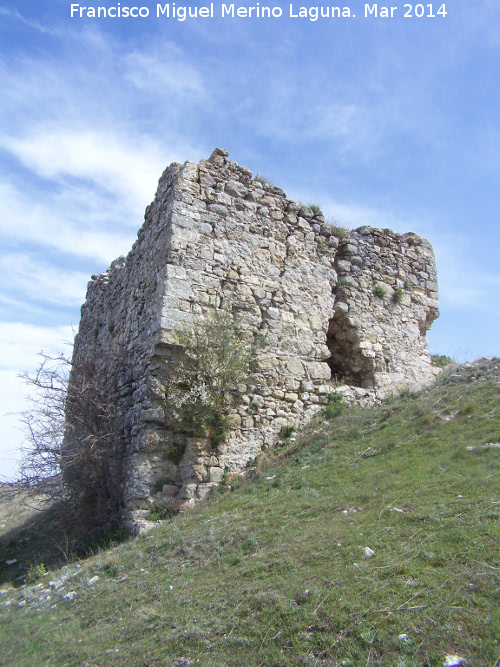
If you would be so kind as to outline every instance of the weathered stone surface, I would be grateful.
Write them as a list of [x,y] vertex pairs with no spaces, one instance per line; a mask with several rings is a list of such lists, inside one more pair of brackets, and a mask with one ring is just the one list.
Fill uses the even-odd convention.
[[[435,378],[424,336],[438,314],[437,277],[431,244],[412,233],[404,235],[364,226],[339,239],[320,215],[306,206],[288,200],[282,190],[254,180],[250,171],[227,159],[227,151],[217,148],[207,161],[170,165],[161,176],[154,202],[146,209],[145,220],[129,256],[114,261],[106,272],[91,277],[75,344],[76,353],[92,361],[104,390],[115,396],[123,416],[123,430],[127,445],[123,502],[128,512],[143,511],[160,497],[165,506],[180,510],[207,496],[213,485],[222,481],[224,470],[238,472],[265,448],[273,445],[282,426],[302,425],[326,402],[328,393],[339,390],[350,400],[366,404],[402,388],[421,388]],[[175,431],[164,406],[165,380],[181,354],[173,329],[204,317],[209,309],[230,302],[248,330],[265,336],[266,346],[260,350],[242,405],[229,416],[232,428],[226,442],[214,449],[210,439]],[[375,295],[376,285],[385,286],[385,298]],[[339,387],[330,380],[345,382]]]
[[165,498],[170,498],[176,496],[179,490],[179,487],[175,485],[163,485],[162,494]]
[[224,471],[223,469],[219,467],[214,466],[210,468],[209,472],[210,476],[210,482],[215,483],[220,483],[222,480],[224,475]]

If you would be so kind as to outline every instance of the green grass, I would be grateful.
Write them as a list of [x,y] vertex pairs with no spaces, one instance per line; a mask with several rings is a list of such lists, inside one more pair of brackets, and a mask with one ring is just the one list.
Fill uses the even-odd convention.
[[[500,441],[500,361],[455,369],[423,393],[408,393],[372,409],[346,408],[324,412],[289,444],[258,465],[255,479],[167,522],[142,537],[98,554],[65,571],[74,575],[63,588],[77,593],[73,601],[63,601],[55,592],[47,602],[28,602],[18,609],[21,591],[0,597],[0,637],[3,665],[174,665],[176,660],[209,667],[238,666],[441,666],[447,653],[461,655],[469,667],[493,667],[500,655],[500,525],[499,450],[484,445]],[[2,607],[2,600],[11,596],[11,607]],[[366,546],[375,554],[365,557]]]

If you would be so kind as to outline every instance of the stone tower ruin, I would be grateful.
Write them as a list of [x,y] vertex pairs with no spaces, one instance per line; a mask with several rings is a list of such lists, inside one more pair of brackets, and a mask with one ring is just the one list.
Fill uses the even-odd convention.
[[[145,212],[145,221],[128,256],[114,261],[106,272],[91,277],[75,343],[75,356],[92,361],[99,384],[117,399],[126,446],[123,503],[129,515],[140,516],[154,503],[180,510],[206,497],[227,471],[238,472],[266,447],[273,447],[282,426],[299,426],[310,420],[332,391],[340,391],[350,400],[372,402],[403,388],[419,389],[432,381],[435,374],[427,348],[426,332],[438,314],[437,278],[432,246],[414,233],[403,235],[366,226],[343,234],[326,222],[320,211],[287,199],[285,193],[229,159],[227,151],[216,148],[208,160],[171,164],[161,176],[155,199]],[[165,377],[178,356],[175,328],[203,317],[229,299],[247,328],[266,332],[266,347],[261,350],[243,401],[231,414],[231,431],[225,442],[214,449],[210,440],[172,429],[165,408]]]

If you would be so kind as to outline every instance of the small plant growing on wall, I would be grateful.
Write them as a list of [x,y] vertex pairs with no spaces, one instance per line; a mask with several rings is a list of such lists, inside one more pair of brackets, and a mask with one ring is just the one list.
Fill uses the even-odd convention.
[[330,233],[340,239],[346,239],[349,235],[349,228],[339,225],[337,221],[333,219],[329,219],[327,222],[329,229]]
[[254,178],[253,180],[259,183],[264,189],[266,186],[270,187],[274,187],[274,185],[268,177],[262,174],[257,173]]
[[345,405],[344,397],[341,393],[334,393],[327,394],[328,402],[324,408],[324,414],[327,419],[332,419],[340,415],[344,409]]
[[393,292],[393,294],[392,299],[394,303],[398,304],[401,302],[404,292],[403,288],[399,286],[395,286]]
[[386,288],[382,285],[381,284],[377,284],[374,289],[374,294],[381,299],[385,299],[387,292]]
[[175,442],[170,445],[166,451],[167,458],[174,463],[177,464],[180,462],[184,454],[186,446],[185,442]]
[[146,517],[150,521],[154,522],[159,521],[163,521],[172,519],[175,515],[175,512],[171,508],[165,507],[158,505],[153,505],[150,509]]
[[296,426],[291,426],[287,425],[289,426],[282,426],[278,434],[280,439],[285,440],[289,440],[294,434],[297,430]]
[[333,292],[336,294],[340,293],[342,290],[342,288],[349,286],[350,283],[345,279],[341,277],[340,279],[339,277],[333,288]]
[[197,436],[206,436],[211,437],[214,447],[223,442],[230,428],[229,411],[242,402],[242,391],[248,381],[256,347],[251,341],[239,322],[228,308],[210,310],[207,316],[191,325],[175,331],[176,338],[183,350],[183,354],[172,373],[167,384],[166,407],[170,422],[177,425],[185,431]]

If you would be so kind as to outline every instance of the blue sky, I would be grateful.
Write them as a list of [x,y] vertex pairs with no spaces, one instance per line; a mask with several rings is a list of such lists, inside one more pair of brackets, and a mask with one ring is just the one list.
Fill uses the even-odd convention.
[[[498,220],[500,193],[500,7],[494,0],[457,0],[445,5],[447,16],[405,18],[402,4],[391,18],[364,17],[364,2],[345,3],[355,17],[328,19],[289,18],[290,2],[259,3],[283,9],[282,18],[220,18],[222,2],[214,2],[214,17],[179,21],[156,16],[156,3],[144,0],[136,5],[150,9],[149,18],[71,18],[67,0],[0,0],[0,455],[0,475],[12,479],[21,438],[16,417],[3,415],[23,409],[22,387],[16,374],[37,367],[37,352],[62,350],[77,325],[88,279],[130,248],[164,167],[171,162],[207,158],[216,145],[228,149],[232,159],[264,175],[294,199],[319,204],[326,215],[349,227],[367,224],[403,232],[414,231],[428,238],[435,247],[440,281],[441,316],[429,334],[430,351],[463,360],[499,354],[500,294],[500,236]],[[292,12],[318,4],[294,2]],[[119,3],[104,1],[89,6],[111,8]],[[431,5],[435,14],[442,2]]]

